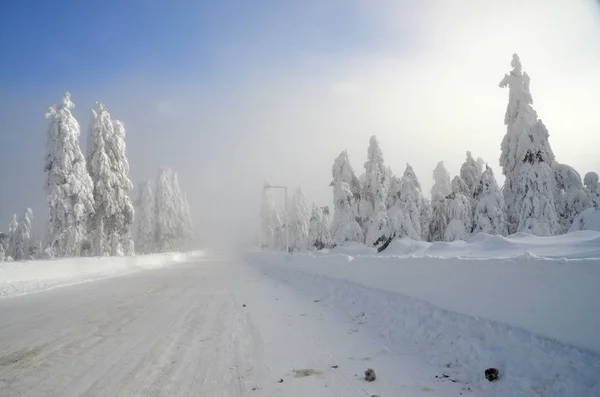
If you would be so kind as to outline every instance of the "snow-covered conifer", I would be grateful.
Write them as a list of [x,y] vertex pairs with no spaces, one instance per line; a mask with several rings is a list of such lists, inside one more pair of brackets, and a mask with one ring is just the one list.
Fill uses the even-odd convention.
[[507,233],[507,228],[504,207],[505,209],[504,198],[497,183],[491,168],[487,167],[481,177],[477,191],[477,202],[474,215],[473,226],[473,233],[484,233],[496,235],[501,235],[505,236]]
[[134,209],[128,194],[133,186],[128,176],[129,166],[125,151],[125,129],[123,123],[119,121],[112,121],[109,113],[101,103],[97,103],[95,108],[91,112],[88,139],[87,165],[94,187],[94,205],[95,213],[92,219],[91,225],[96,255],[114,255],[133,254],[133,244],[130,233],[130,226],[133,221]]
[[304,191],[300,185],[295,192],[292,201],[290,221],[290,229],[289,240],[290,250],[297,251],[306,250],[308,247],[308,240],[310,215],[309,215]]
[[412,167],[407,163],[405,171],[399,182],[399,188],[398,199],[395,205],[389,212],[391,235],[395,237],[408,237],[415,240],[421,239],[422,233],[421,226],[421,222],[423,199],[420,184]]
[[364,235],[361,228],[356,220],[356,211],[354,203],[354,196],[348,183],[341,181],[337,181],[334,186],[334,215],[331,230],[333,241],[335,245],[342,245],[346,242],[364,242]]
[[173,171],[163,166],[159,171],[159,175],[155,185],[155,208],[156,230],[156,240],[157,250],[160,252],[174,251],[178,249],[178,243],[181,211],[180,207],[181,201],[177,190],[174,184],[174,175]]
[[333,181],[332,179],[334,206],[334,214],[331,229],[331,235],[335,244],[340,245],[347,241],[360,242],[364,242],[364,235],[358,221],[358,205],[357,201],[360,197],[360,184],[349,162],[348,156],[346,151],[342,151],[339,156],[335,159],[332,169]]
[[78,123],[72,115],[71,110],[74,106],[70,99],[70,94],[66,92],[61,103],[50,107],[46,113],[46,117],[49,121],[45,162],[46,181],[45,188],[49,210],[49,217],[46,236],[46,244],[51,254],[58,257],[71,256],[79,256],[87,239],[87,226],[90,218],[93,213],[93,185],[86,167],[86,162],[79,145],[80,128]]
[[554,196],[555,184],[555,178],[548,159],[552,158],[544,149],[544,140],[547,140],[547,132],[541,120],[530,131],[528,135],[529,142],[520,167],[513,204],[513,209],[518,210],[517,225],[517,231],[543,236],[554,235],[561,229],[556,212]]
[[312,211],[309,225],[308,248],[312,250],[319,250],[330,247],[332,244],[332,240],[329,225],[328,214],[324,213],[323,209],[317,206],[313,203]]
[[591,202],[597,208],[600,204],[600,196],[599,181],[599,177],[597,173],[593,172],[588,172],[584,177],[584,183],[586,191]]
[[371,136],[369,144],[367,160],[364,165],[365,169],[365,182],[361,197],[359,208],[360,216],[364,223],[365,245],[372,246],[383,243],[390,235],[388,224],[386,202],[388,195],[388,191],[390,180],[389,169],[384,165],[383,155],[376,136]]
[[181,194],[182,202],[181,209],[182,207],[181,218],[181,232],[180,230],[181,248],[183,249],[188,248],[193,239],[194,233],[194,228],[192,216],[191,211],[187,197],[187,194],[182,192]]
[[[550,168],[554,160],[554,155],[550,147],[548,139],[548,133],[545,127],[541,122],[532,106],[533,101],[530,91],[530,79],[527,73],[523,72],[521,63],[517,54],[514,54],[511,64],[512,70],[499,84],[502,88],[509,87],[509,100],[504,121],[507,128],[507,132],[502,141],[500,162],[505,178],[503,191],[507,212],[508,229],[511,234],[520,229],[519,225],[523,222],[521,218],[522,214],[520,203],[523,199],[522,183],[525,179],[521,170],[524,164],[530,164],[523,161],[530,149],[531,137],[536,134],[537,146],[536,150],[544,153],[544,161]],[[523,173],[528,173],[530,169],[528,165]],[[534,176],[530,174],[529,181]]]
[[138,206],[137,227],[138,225],[137,234],[136,249],[141,254],[148,254],[156,252],[156,210],[154,196],[154,185],[152,180],[143,180],[139,186],[139,193],[137,205]]
[[114,120],[113,125],[114,133],[107,142],[109,148],[108,153],[111,164],[111,168],[115,177],[115,201],[117,210],[109,220],[109,231],[112,231],[111,250],[111,255],[134,255],[134,246],[131,234],[131,226],[134,220],[134,209],[129,194],[133,186],[129,176],[129,165],[126,153],[126,145],[125,143],[126,131],[124,124],[118,120]]
[[452,193],[445,198],[445,202],[446,218],[448,222],[444,235],[444,241],[467,240],[470,234],[472,227],[471,203],[467,196],[470,190],[467,185],[460,176],[456,176],[451,183],[452,189]]
[[[24,214],[20,219],[12,234],[13,234],[13,244],[11,250],[11,255],[14,260],[25,260],[30,259],[31,231],[33,213],[31,209],[28,207]],[[13,225],[12,221],[10,225]]]
[[590,198],[577,171],[568,165],[555,162],[552,166],[555,182],[555,188],[554,195],[556,211],[560,225],[559,233],[566,233],[570,228],[576,216],[592,205]]
[[465,182],[468,187],[469,191],[469,198],[472,198],[475,191],[479,183],[481,174],[478,163],[474,160],[470,151],[466,151],[466,160],[462,165],[460,171],[460,175],[461,179]]
[[18,219],[16,214],[13,214],[13,217],[8,227],[8,245],[7,256],[8,256],[14,259],[13,255],[15,250],[17,237]]
[[321,219],[323,215],[318,206],[314,203],[313,203],[311,212],[311,216],[309,222],[309,232],[307,240],[307,245],[310,250],[315,250],[321,249],[318,239],[318,230]]
[[481,177],[484,171],[486,166],[486,162],[480,157],[478,157],[476,161],[477,168],[479,177]]
[[443,161],[440,161],[437,165],[433,172],[434,184],[431,190],[431,194],[432,200],[440,198],[444,198],[452,192],[450,176],[444,165]]
[[330,215],[329,206],[325,206],[320,208],[321,212],[320,223],[318,229],[319,240],[321,241],[323,248],[331,248],[333,245],[333,241],[331,233]]
[[277,228],[280,223],[276,209],[274,200],[272,190],[267,188],[271,184],[265,180],[262,196],[262,200],[260,214],[260,242],[261,248],[274,249],[275,247]]
[[430,241],[443,241],[448,221],[446,217],[446,212],[444,198],[451,193],[451,184],[449,175],[442,160],[437,165],[433,172],[434,184],[431,190],[431,215],[429,227],[429,233]]

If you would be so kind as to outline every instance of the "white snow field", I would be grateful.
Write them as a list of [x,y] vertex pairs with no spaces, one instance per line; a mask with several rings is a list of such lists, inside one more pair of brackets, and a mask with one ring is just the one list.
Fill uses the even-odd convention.
[[[67,286],[0,300],[0,396],[373,396],[600,396],[600,347],[595,337],[600,331],[600,263],[597,252],[599,232],[579,232],[560,237],[541,238],[519,235],[508,239],[481,235],[466,243],[426,244],[407,241],[393,242],[387,254],[377,255],[358,245],[343,247],[332,252],[287,255],[273,252],[248,252],[237,258],[204,255],[150,269],[104,279]],[[492,383],[484,379],[484,370],[490,366],[500,369],[500,380]],[[369,366],[377,372],[377,381],[365,382],[363,373]],[[486,250],[498,258],[484,259]]]

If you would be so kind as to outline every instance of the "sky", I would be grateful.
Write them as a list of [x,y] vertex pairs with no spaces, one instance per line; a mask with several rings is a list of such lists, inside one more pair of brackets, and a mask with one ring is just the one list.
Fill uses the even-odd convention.
[[508,92],[497,85],[509,70],[512,53],[518,53],[530,79],[535,109],[550,131],[550,141],[558,161],[574,166],[581,174],[600,171],[600,119],[594,113],[600,109],[600,2],[593,0],[408,0],[202,1],[108,0],[98,3],[71,0],[55,2],[28,1],[3,3],[0,15],[0,171],[0,230],[7,229],[13,213],[21,214],[27,206],[34,208],[34,226],[41,239],[47,218],[43,165],[47,126],[43,112],[69,89],[76,107],[73,112],[82,127],[81,144],[84,153],[89,113],[97,100],[103,102],[114,117],[125,122],[132,182],[155,177],[159,166],[169,166],[178,173],[182,189],[188,193],[200,244],[226,243],[252,237],[257,228],[263,178],[291,188],[302,185],[310,202],[332,206],[331,165],[340,151],[347,149],[357,175],[362,174],[370,135],[378,136],[386,161],[398,175],[410,162],[426,191],[430,190],[434,165],[443,160],[452,176],[457,174],[468,150],[487,161],[502,182],[498,161]]

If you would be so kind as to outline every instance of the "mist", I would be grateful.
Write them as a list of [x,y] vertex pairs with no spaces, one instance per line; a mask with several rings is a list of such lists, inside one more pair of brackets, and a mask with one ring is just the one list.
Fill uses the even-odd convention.
[[63,91],[69,90],[77,107],[74,112],[82,127],[81,145],[84,150],[89,111],[96,101],[102,101],[113,115],[127,126],[127,147],[133,184],[154,177],[162,164],[176,170],[193,212],[198,247],[238,247],[255,241],[263,179],[294,188],[302,184],[310,202],[332,206],[331,165],[340,151],[347,150],[357,175],[362,174],[370,135],[377,135],[387,163],[395,173],[402,173],[407,162],[413,166],[426,194],[432,184],[431,170],[442,159],[452,176],[457,174],[468,150],[488,163],[502,182],[498,164],[508,92],[497,85],[509,70],[512,53],[518,53],[531,80],[534,107],[550,131],[550,140],[558,161],[570,164],[582,174],[600,169],[597,149],[600,145],[600,121],[594,114],[600,104],[600,5],[593,1],[400,1],[354,2],[351,7],[352,20],[338,10],[347,4],[312,2],[299,14],[278,6],[269,14],[273,23],[215,41],[212,57],[199,59],[190,53],[190,64],[158,73],[144,68],[142,61],[108,79],[76,81],[61,88],[55,83],[16,91],[0,88],[2,152],[0,159],[0,180],[4,195],[0,207],[0,224],[7,225],[14,211],[20,213],[29,205],[34,208],[36,230],[43,231],[46,216],[43,166],[46,126],[43,114],[47,106],[60,100]]

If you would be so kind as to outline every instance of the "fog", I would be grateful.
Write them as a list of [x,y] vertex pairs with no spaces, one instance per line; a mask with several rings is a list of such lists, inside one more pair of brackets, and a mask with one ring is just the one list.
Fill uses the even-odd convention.
[[[273,183],[304,187],[310,203],[332,206],[331,165],[341,150],[347,149],[357,176],[362,173],[370,135],[378,135],[385,159],[395,173],[402,173],[407,162],[413,166],[426,193],[432,185],[431,173],[437,162],[443,159],[451,175],[456,175],[468,149],[488,162],[501,182],[498,164],[508,92],[497,85],[510,68],[511,55],[517,51],[530,78],[535,108],[550,132],[550,142],[559,161],[572,165],[582,174],[600,170],[600,122],[595,113],[600,107],[600,13],[598,2],[578,0],[514,1],[403,1],[352,2],[360,24],[356,47],[345,45],[343,51],[320,44],[328,41],[326,26],[339,26],[334,4],[311,3],[306,11],[321,18],[307,40],[283,50],[267,39],[294,29],[292,21],[305,15],[277,15],[274,26],[265,26],[254,38],[234,39],[215,49],[209,73],[185,69],[184,78],[175,70],[157,75],[133,68],[108,81],[79,83],[66,87],[30,88],[10,97],[0,92],[4,133],[0,175],[3,187],[0,220],[6,226],[13,212],[21,213],[26,205],[34,207],[36,230],[43,230],[45,220],[43,159],[46,123],[42,115],[47,106],[60,100],[63,90],[69,89],[77,107],[74,112],[82,127],[82,145],[84,149],[89,110],[97,99],[105,103],[113,117],[125,121],[131,174],[134,184],[156,175],[158,166],[166,165],[178,172],[182,188],[188,195],[198,235],[197,245],[214,247],[235,246],[255,240],[262,185],[265,176]],[[20,166],[14,162],[17,157],[31,166]]]

